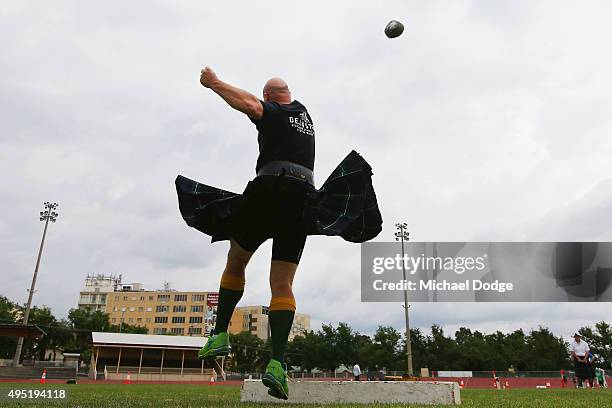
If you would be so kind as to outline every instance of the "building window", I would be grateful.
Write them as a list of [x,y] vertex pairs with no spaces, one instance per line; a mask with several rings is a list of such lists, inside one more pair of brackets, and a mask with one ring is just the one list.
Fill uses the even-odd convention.
[[187,301],[187,295],[185,294],[178,294],[174,296],[174,301],[178,302],[181,301]]
[[177,305],[173,306],[173,312],[177,312],[179,313],[186,312],[186,306],[184,305]]
[[128,321],[129,323],[133,323],[133,318],[129,318]]
[[116,318],[113,318],[111,319],[113,323],[116,322]]
[[142,318],[137,318],[137,322],[140,323],[142,322]]
[[151,318],[146,318],[146,322],[149,323],[151,322]]
[[115,300],[114,298],[115,301],[119,301],[119,296],[115,296]]
[[147,307],[146,310],[147,312],[151,312],[152,311],[152,307]]
[[155,323],[167,323],[168,321],[168,317],[166,316],[158,316],[156,317],[155,318]]
[[149,296],[148,300],[151,301],[153,301],[154,296],[153,298],[153,296]]
[[172,334],[180,334],[180,335],[184,334],[184,328],[172,328],[171,331]]
[[115,307],[113,307],[113,311],[118,311],[118,309],[115,305]]
[[130,311],[135,311],[135,308],[134,307],[130,307],[129,310]]
[[168,306],[164,305],[159,305],[157,306],[156,307],[156,312],[167,312],[168,310]]
[[170,296],[169,294],[166,294],[162,295],[157,295],[157,301],[160,302],[165,302],[170,300]]
[[189,319],[189,323],[202,323],[203,321],[203,317],[201,316],[191,316]]
[[126,301],[128,300],[128,297],[127,296],[123,296],[123,300]]
[[105,303],[106,301],[106,295],[100,295],[100,299],[101,303]]
[[138,312],[143,312],[144,310],[144,308],[142,307],[138,307]]
[[203,305],[197,305],[195,306],[191,306],[191,312],[194,313],[199,313],[203,312]]
[[203,294],[193,294],[191,298],[192,302],[203,302],[205,299],[205,295]]
[[167,330],[166,328],[154,328],[154,334],[165,334]]
[[145,300],[145,296],[140,296],[140,300],[143,301]]
[[198,327],[190,327],[188,331],[189,334],[201,334],[202,332],[202,328]]
[[172,319],[172,323],[185,323],[185,317],[183,316],[173,316]]

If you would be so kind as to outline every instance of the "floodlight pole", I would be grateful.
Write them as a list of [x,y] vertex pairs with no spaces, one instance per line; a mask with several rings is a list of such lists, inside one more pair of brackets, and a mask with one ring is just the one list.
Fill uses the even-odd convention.
[[[411,344],[411,336],[409,318],[409,310],[407,289],[406,286],[403,292],[404,296],[404,300],[405,322],[406,330],[405,334],[406,338],[407,360],[407,366],[408,374],[411,378],[413,374],[412,349]],[[404,241],[409,241],[409,234],[406,223],[396,223],[397,232],[395,234],[396,240],[401,242],[402,256],[402,267],[403,279],[406,284],[407,282],[404,258],[405,254]]]
[[[45,210],[40,212],[40,221],[45,221],[45,224],[42,238],[38,253],[34,274],[32,280],[23,321],[25,327],[28,323],[36,281],[39,269],[42,252],[46,236],[49,221],[54,222],[56,221],[58,214],[54,210],[58,207],[57,203],[44,202]],[[13,366],[18,367],[21,356],[24,339],[25,338],[21,337],[18,340],[16,351],[14,357]]]

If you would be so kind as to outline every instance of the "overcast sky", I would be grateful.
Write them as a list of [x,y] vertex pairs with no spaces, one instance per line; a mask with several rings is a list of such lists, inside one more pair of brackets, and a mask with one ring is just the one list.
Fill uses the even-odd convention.
[[[125,282],[142,282],[148,289],[158,289],[168,280],[178,290],[217,290],[228,246],[227,241],[210,245],[208,237],[186,226],[180,216],[173,182],[177,174],[240,193],[253,174],[257,155],[256,130],[245,116],[228,108],[219,97],[199,85],[199,69],[208,64],[224,80],[259,95],[264,82],[273,75],[287,79],[295,98],[306,105],[315,123],[317,188],[351,149],[359,151],[370,164],[385,227],[376,241],[393,241],[394,222],[406,221],[414,241],[610,241],[612,237],[612,101],[611,2],[602,1],[385,1],[240,2],[184,1],[27,2],[5,1],[0,9],[0,203],[0,294],[25,303],[43,227],[37,216],[45,200],[59,202],[59,220],[49,228],[34,304],[49,306],[60,318],[76,305],[86,274],[122,274]],[[360,304],[360,247],[336,237],[310,237],[294,284],[299,312],[311,314],[315,330],[322,323],[345,321],[363,333],[372,333],[379,324],[403,328],[402,304]],[[612,319],[610,304],[464,304],[413,304],[412,325],[426,329],[435,322],[451,333],[463,325],[489,332],[546,326],[567,337],[578,327]],[[267,279],[271,246],[268,242],[256,253],[247,272],[247,288],[242,304],[268,304]],[[401,37],[389,41],[382,32],[389,19],[401,20],[407,28]]]

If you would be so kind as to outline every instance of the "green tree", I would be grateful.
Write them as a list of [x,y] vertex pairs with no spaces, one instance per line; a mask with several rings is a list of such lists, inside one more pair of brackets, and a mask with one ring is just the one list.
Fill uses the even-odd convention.
[[525,361],[526,369],[532,371],[543,371],[564,369],[569,368],[570,364],[568,354],[568,345],[561,337],[557,337],[547,328],[541,327],[537,330],[533,330],[526,339],[526,346]]
[[[427,339],[420,329],[416,328],[410,328],[411,338],[411,346],[413,365],[413,370],[418,373],[420,368],[430,368],[431,363],[427,349]],[[399,371],[407,371],[407,361],[406,338],[403,332],[401,343],[401,351],[398,356],[397,365],[395,369]]]
[[455,361],[457,357],[457,343],[449,337],[445,336],[442,327],[434,324],[431,328],[431,336],[428,336],[427,340],[427,349],[431,358],[430,368],[435,371],[456,369],[456,365]]
[[338,345],[338,334],[336,329],[331,325],[327,325],[323,324],[321,330],[317,333],[320,338],[318,358],[317,360],[317,367],[325,370],[332,371],[336,369],[341,364]]
[[303,335],[295,337],[292,341],[288,343],[287,350],[287,364],[293,366],[298,366],[306,371],[310,371],[315,368],[320,367],[322,359],[320,354],[323,348],[323,338],[320,332],[316,333],[312,331],[306,331]]
[[314,367],[310,362],[306,350],[309,339],[313,336],[312,332],[308,332],[301,335],[295,336],[292,340],[288,342],[285,354],[285,361],[289,367],[299,367],[303,370],[308,370]]
[[347,367],[354,365],[358,358],[359,350],[359,333],[353,331],[351,327],[346,323],[341,322],[336,329],[336,344],[338,352],[338,358],[341,364]]
[[504,371],[509,369],[510,365],[508,357],[508,352],[505,347],[506,343],[506,335],[500,331],[496,331],[495,333],[485,335],[484,338],[485,346],[483,350],[483,354],[485,363],[480,370],[488,371],[486,370]]
[[35,306],[31,308],[28,323],[38,325],[46,334],[39,339],[28,339],[24,341],[24,346],[23,355],[24,359],[30,357],[40,360],[44,360],[47,348],[53,349],[57,346],[56,341],[54,338],[55,331],[49,330],[59,325],[56,319],[49,308],[45,306],[39,307]]
[[597,365],[602,368],[607,369],[612,369],[612,327],[604,321],[602,321],[595,324],[595,331],[590,327],[584,327],[579,330],[579,332],[584,338],[593,353]]
[[118,333],[143,334],[148,334],[148,330],[146,326],[130,325],[132,324],[123,323],[123,325],[110,325],[108,330],[109,332]]
[[[0,323],[14,323],[16,318],[15,313],[17,309],[17,305],[4,296],[0,296]],[[17,339],[10,337],[0,337],[0,358],[7,359],[12,358],[15,352],[17,343]]]
[[99,332],[109,331],[110,326],[109,321],[109,315],[101,311],[92,311],[81,309],[70,309],[68,316],[69,325],[73,332],[73,335],[66,346],[70,351],[80,353],[82,361],[89,363],[91,356],[91,349],[90,344],[92,331],[101,331]]
[[362,367],[369,370],[379,370],[384,368],[388,370],[405,369],[405,364],[400,368],[401,363],[400,361],[405,354],[402,350],[401,334],[395,329],[389,326],[379,326],[374,335],[371,342],[361,340],[361,346],[359,352],[359,361]]
[[265,351],[265,345],[264,341],[249,332],[245,331],[235,335],[230,335],[230,343],[232,346],[232,353],[231,368],[235,371],[244,373],[257,371],[261,369],[265,363],[267,353]]
[[508,363],[508,368],[512,368],[518,371],[526,371],[528,366],[527,357],[526,335],[521,328],[507,335],[504,340],[504,346],[501,352],[506,356],[506,360]]
[[469,328],[462,327],[455,333],[456,351],[457,349],[456,369],[461,370],[481,371],[491,369],[488,352],[488,345],[482,333],[478,331],[472,332]]

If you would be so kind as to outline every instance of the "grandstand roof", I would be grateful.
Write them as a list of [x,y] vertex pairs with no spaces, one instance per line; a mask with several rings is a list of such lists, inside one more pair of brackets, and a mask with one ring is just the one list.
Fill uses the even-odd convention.
[[42,338],[46,333],[41,328],[34,324],[30,324],[26,325],[14,323],[0,323],[0,336],[14,337],[35,338]]
[[207,337],[191,336],[155,335],[118,333],[98,332],[92,332],[92,342],[94,346],[100,346],[119,347],[124,346],[128,347],[165,348],[198,349],[202,348],[207,340]]

